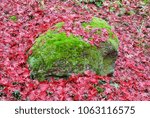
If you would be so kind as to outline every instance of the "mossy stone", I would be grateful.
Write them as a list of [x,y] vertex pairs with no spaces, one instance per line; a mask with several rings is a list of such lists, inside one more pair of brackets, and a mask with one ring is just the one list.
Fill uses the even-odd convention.
[[[82,23],[82,26],[86,29],[84,30],[88,31],[87,27],[89,27],[90,25],[91,28],[106,29],[109,35],[108,39],[104,42],[100,42],[99,47],[100,47],[99,50],[103,58],[103,67],[101,71],[100,70],[100,75],[106,75],[110,74],[114,72],[115,62],[117,58],[119,45],[119,41],[117,37],[113,31],[112,33],[112,29],[111,27],[105,20],[95,17],[93,17],[91,21],[87,23],[87,22]],[[100,32],[97,32],[100,34],[101,33],[101,30],[99,30]]]
[[60,32],[50,30],[43,35],[36,39],[36,43],[33,45],[32,50],[33,52],[28,61],[31,69],[33,78],[38,78],[39,80],[43,80],[48,77],[50,76],[59,77],[67,77],[73,73],[82,73],[87,70],[90,69],[98,73],[99,73],[102,67],[101,66],[103,62],[103,60],[99,51],[96,46],[91,46],[89,43],[85,42],[79,37],[72,35],[68,37],[67,36],[64,32],[58,33]]
[[[106,75],[112,72],[113,72],[114,67],[114,63],[116,59],[117,55],[116,56],[118,49],[118,40],[115,36],[114,38],[113,32],[111,32],[111,28],[104,20],[98,19],[95,16],[90,23],[83,23],[83,28],[86,28],[87,25],[91,25],[92,27],[105,28],[109,31],[109,35],[110,35],[109,39],[107,41],[100,44],[100,48],[93,46],[86,42],[79,36],[75,36],[72,34],[68,37],[65,32],[61,32],[57,29],[59,29],[62,27],[64,23],[63,22],[56,24],[56,30],[50,30],[45,33],[41,35],[35,40],[35,44],[31,47],[32,53],[29,57],[28,61],[30,70],[31,70],[31,78],[36,79],[40,81],[42,81],[49,78],[50,76],[55,77],[69,77],[72,73],[79,74],[77,73],[82,73],[87,70],[90,70],[95,72],[100,75]],[[96,21],[97,25],[94,24]]]

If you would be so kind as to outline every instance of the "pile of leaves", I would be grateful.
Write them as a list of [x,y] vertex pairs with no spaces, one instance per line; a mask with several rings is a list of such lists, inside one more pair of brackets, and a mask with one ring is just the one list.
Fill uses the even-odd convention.
[[[65,1],[55,0],[53,1],[45,0],[41,3],[36,0],[1,0],[0,7],[0,100],[150,100],[150,57],[150,16],[149,12],[150,6],[138,0],[125,0],[121,2],[105,0],[102,7],[99,8],[92,4],[87,4],[86,8],[81,6],[70,0]],[[62,79],[58,80],[51,78],[50,81],[39,82],[30,78],[30,74],[29,67],[27,63],[28,56],[26,52],[31,48],[34,43],[34,39],[44,32],[53,27],[57,22],[65,22],[64,30],[69,34],[80,35],[84,36],[84,40],[87,40],[87,36],[81,29],[81,23],[85,21],[88,22],[92,16],[96,16],[108,21],[119,38],[120,42],[119,52],[119,56],[116,63],[114,75],[112,77],[106,76],[99,76],[94,73],[87,71],[81,75],[73,75],[67,80]],[[99,38],[95,37],[94,44],[98,41],[99,43]],[[105,37],[107,34],[103,33]]]

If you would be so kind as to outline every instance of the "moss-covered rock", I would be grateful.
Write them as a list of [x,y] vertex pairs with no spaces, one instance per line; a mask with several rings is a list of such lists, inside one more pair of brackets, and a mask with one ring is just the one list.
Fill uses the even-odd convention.
[[82,40],[82,38],[78,36],[78,37],[73,35],[73,34],[68,37],[65,32],[59,32],[59,30],[63,25],[63,23],[60,23],[56,24],[56,30],[50,30],[40,36],[36,39],[35,43],[31,49],[33,54],[29,56],[28,62],[30,67],[31,73],[31,77],[35,79],[35,78],[41,81],[51,76],[56,77],[67,77],[71,75],[73,73],[82,73],[87,70],[90,70],[95,72],[98,74],[102,75],[106,75],[113,72],[114,67],[114,63],[116,59],[117,55],[116,56],[118,49],[118,40],[116,36],[111,31],[111,27],[103,20],[94,17],[91,22],[87,23],[83,23],[83,27],[86,31],[86,26],[90,25],[92,27],[105,28],[108,30],[109,34],[109,38],[106,42],[100,43],[100,48],[93,46],[86,42]]
[[32,76],[41,80],[42,80],[47,77],[51,76],[60,77],[68,76],[73,73],[82,73],[86,70],[90,69],[98,73],[99,73],[102,67],[101,66],[103,62],[103,60],[99,51],[96,46],[91,46],[89,43],[85,42],[81,39],[72,35],[68,37],[66,35],[64,31],[60,33],[56,31],[48,31],[48,32],[37,39],[36,38],[36,42],[32,48],[33,53],[32,54],[29,58],[30,69],[32,70]]
[[[113,73],[116,59],[117,59],[118,50],[119,46],[119,41],[116,35],[112,32],[111,27],[105,20],[97,18],[98,17],[93,17],[93,18],[90,22],[86,23],[87,22],[83,23],[82,24],[82,25],[85,29],[87,31],[90,29],[86,27],[91,27],[91,29],[94,28],[102,29],[106,29],[109,35],[108,39],[104,42],[100,42],[99,47],[100,47],[99,50],[101,52],[103,59],[103,68],[100,73],[100,75],[107,75],[111,73]],[[101,30],[97,30],[100,31],[95,33],[101,34]]]

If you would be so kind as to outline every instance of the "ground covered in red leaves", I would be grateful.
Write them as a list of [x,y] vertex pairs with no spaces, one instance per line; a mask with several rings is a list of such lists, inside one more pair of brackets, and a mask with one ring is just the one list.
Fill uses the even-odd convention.
[[[58,0],[45,0],[44,9],[37,1],[39,0],[0,0],[0,71],[0,100],[150,100],[150,13],[150,5],[143,5],[137,0],[122,0],[124,1],[121,6],[115,2],[106,0],[101,8],[98,8],[91,4],[81,6],[74,3],[73,0],[62,1]],[[87,71],[82,75],[72,75],[68,80],[62,79],[58,80],[50,79],[50,81],[39,82],[30,78],[30,73],[27,61],[28,57],[27,52],[31,47],[34,42],[34,39],[58,22],[63,21],[66,23],[64,29],[69,34],[70,32],[79,35],[85,35],[80,28],[81,22],[90,20],[93,15],[104,19],[109,22],[120,41],[119,54],[118,58],[116,62],[114,77],[104,76],[100,76],[88,71]],[[12,16],[16,16],[17,20],[13,21],[9,18]],[[93,43],[97,42],[96,38]]]

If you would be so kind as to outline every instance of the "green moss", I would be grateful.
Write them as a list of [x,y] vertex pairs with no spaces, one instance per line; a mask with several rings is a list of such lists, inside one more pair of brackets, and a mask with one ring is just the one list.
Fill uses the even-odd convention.
[[15,22],[16,20],[17,22],[17,16],[13,15],[14,16],[10,16],[9,19]]
[[85,70],[90,69],[98,73],[100,73],[101,67],[103,61],[101,55],[101,54],[98,49],[94,46],[92,46],[88,43],[83,41],[80,37],[76,37],[73,35],[67,37],[65,33],[63,32],[60,33],[55,31],[50,31],[50,30],[36,39],[36,41],[31,50],[33,51],[32,55],[30,56],[28,61],[30,66],[30,68],[32,71],[32,76],[34,76],[34,78],[37,78],[42,81],[43,80],[47,77],[52,76],[57,76],[59,77],[68,76],[73,73],[83,73]]
[[86,22],[82,23],[82,25],[85,29],[87,26],[90,26],[94,28],[102,28],[100,29],[104,28],[108,30],[112,29],[111,28],[111,25],[110,27],[106,21],[96,17],[93,17],[91,21],[90,22]]
[[58,29],[61,29],[64,24],[64,22],[60,22],[56,24],[55,23],[55,27]]
[[[119,45],[119,41],[116,35],[111,31],[111,27],[105,20],[95,17],[93,17],[91,21],[87,23],[87,22],[82,23],[82,25],[85,29],[86,31],[86,27],[89,26],[93,28],[106,29],[107,30],[109,34],[109,38],[106,42],[109,44],[110,43],[116,51],[117,50],[118,50]],[[100,31],[99,33],[101,33]]]
[[141,0],[146,4],[150,3],[150,0]]

